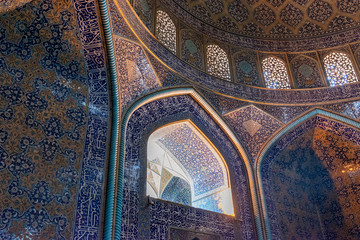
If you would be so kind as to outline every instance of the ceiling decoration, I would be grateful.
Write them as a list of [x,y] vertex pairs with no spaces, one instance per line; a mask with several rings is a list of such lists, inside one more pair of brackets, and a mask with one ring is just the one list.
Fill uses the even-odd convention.
[[305,38],[324,35],[355,27],[360,26],[360,0],[240,0],[172,0],[195,17],[209,24],[226,31],[250,37],[255,37],[271,39]]

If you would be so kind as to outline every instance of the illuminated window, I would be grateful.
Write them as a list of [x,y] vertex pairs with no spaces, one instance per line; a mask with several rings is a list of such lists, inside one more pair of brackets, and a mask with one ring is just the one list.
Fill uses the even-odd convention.
[[324,58],[324,62],[326,70],[327,78],[331,86],[344,85],[342,84],[357,82],[358,80],[351,61],[345,53],[335,52],[329,54]]
[[265,80],[266,87],[268,88],[279,89],[288,89],[292,88],[290,86],[289,79],[286,68],[284,62],[277,58],[273,57],[266,57],[262,62],[262,67]]
[[229,61],[226,52],[218,46],[216,45],[208,45],[207,48],[207,69],[209,73],[217,77],[230,81],[230,74]]
[[176,54],[176,29],[175,25],[167,13],[163,11],[159,10],[157,11],[156,22],[156,36],[160,42],[166,46],[169,50],[175,54]]
[[185,122],[175,123],[161,128],[152,133],[148,140],[147,151],[147,195],[152,197],[182,204],[225,214],[232,215],[234,214],[230,183],[225,162],[218,152],[191,122]]

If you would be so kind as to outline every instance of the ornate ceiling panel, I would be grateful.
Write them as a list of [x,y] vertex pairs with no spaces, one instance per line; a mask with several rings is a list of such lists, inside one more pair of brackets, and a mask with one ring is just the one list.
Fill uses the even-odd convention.
[[245,36],[251,37],[277,39],[305,38],[324,35],[360,26],[360,0],[239,0],[173,0],[189,13],[201,20],[220,29]]

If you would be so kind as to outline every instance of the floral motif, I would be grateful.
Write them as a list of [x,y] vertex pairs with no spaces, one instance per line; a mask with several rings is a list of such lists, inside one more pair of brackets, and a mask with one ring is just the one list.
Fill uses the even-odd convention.
[[330,4],[327,2],[320,0],[316,0],[310,5],[307,11],[309,17],[319,22],[324,22],[329,19],[332,14],[333,10]]
[[275,7],[278,7],[283,4],[285,0],[267,0],[267,2],[268,2]]
[[309,0],[292,0],[295,2],[299,4],[300,5],[305,6],[307,4]]
[[205,0],[205,3],[208,8],[209,8],[212,13],[217,14],[218,14],[224,11],[224,4],[222,0]]
[[248,9],[239,1],[232,1],[228,6],[228,11],[231,16],[238,22],[242,22],[249,18],[249,14]]
[[333,30],[339,30],[347,28],[351,26],[354,22],[355,21],[351,18],[344,16],[336,16],[334,19],[333,18],[329,24],[329,28]]
[[299,28],[299,34],[306,35],[311,35],[316,34],[324,30],[319,26],[313,23],[308,22],[306,23]]
[[270,32],[272,36],[281,36],[290,35],[294,33],[288,28],[287,27],[280,24],[278,24],[272,28]]
[[316,61],[308,57],[302,56],[300,56],[291,61],[291,65],[293,69],[298,88],[304,88],[321,87],[322,85],[320,72],[318,67]]
[[254,16],[255,20],[265,26],[271,25],[275,20],[276,19],[274,11],[264,4],[260,4],[254,11]]
[[337,6],[339,10],[346,13],[353,14],[359,11],[360,7],[360,1],[358,0],[337,0]]
[[293,27],[296,27],[302,20],[304,16],[303,15],[302,11],[291,4],[287,4],[285,8],[281,10],[280,15],[280,19],[285,23]]

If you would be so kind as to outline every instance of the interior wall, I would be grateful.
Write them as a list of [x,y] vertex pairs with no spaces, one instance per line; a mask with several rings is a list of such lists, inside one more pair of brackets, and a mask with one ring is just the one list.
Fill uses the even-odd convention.
[[109,116],[109,103],[104,53],[95,1],[35,0],[31,1],[17,1],[18,5],[1,2],[0,31],[0,129],[0,239],[75,239],[89,237],[95,239],[100,237],[102,212],[102,199]]

